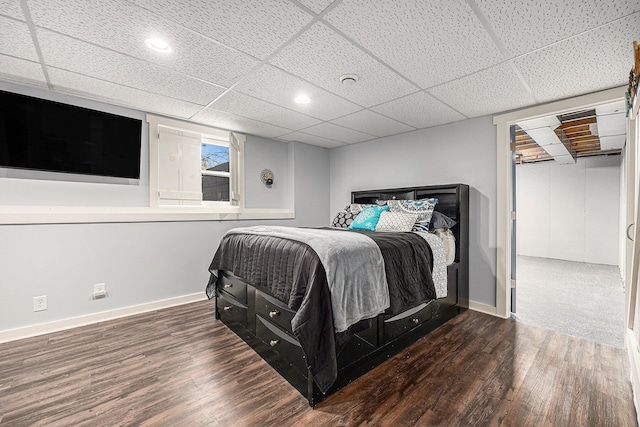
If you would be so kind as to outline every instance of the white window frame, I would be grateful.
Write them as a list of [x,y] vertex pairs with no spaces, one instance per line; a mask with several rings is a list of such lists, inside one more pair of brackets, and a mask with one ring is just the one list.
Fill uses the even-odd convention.
[[[218,171],[201,170],[201,176],[205,176],[224,177],[229,178],[229,187],[230,201],[214,201],[202,200],[202,204],[213,205],[233,205],[233,200],[231,196],[232,179],[231,164],[230,164],[230,172]],[[202,138],[201,144],[206,145],[204,144],[210,145],[223,146],[229,148],[229,164],[231,162],[232,154],[232,148],[230,147],[229,140],[224,141],[216,139]],[[237,180],[237,177],[234,178]]]
[[[244,211],[244,151],[245,135],[209,127],[202,125],[148,115],[147,120],[149,124],[150,175],[149,186],[150,207],[155,208],[178,207],[218,213],[234,213],[239,214]],[[229,146],[230,168],[229,176],[230,180],[230,202],[203,201],[200,187],[199,196],[194,198],[192,193],[187,192],[183,193],[175,192],[170,195],[171,199],[162,197],[168,195],[160,190],[159,183],[161,174],[160,165],[160,153],[161,135],[167,133],[181,135],[187,138],[197,139],[199,144],[209,141],[216,141]],[[196,173],[196,167],[200,183],[202,172],[198,161],[189,172]]]

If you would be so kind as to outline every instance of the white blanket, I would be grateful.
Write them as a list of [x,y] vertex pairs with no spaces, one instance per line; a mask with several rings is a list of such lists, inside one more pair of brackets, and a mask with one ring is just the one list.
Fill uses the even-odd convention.
[[361,320],[374,317],[383,312],[390,306],[390,301],[384,266],[384,261],[378,245],[367,236],[342,230],[331,230],[277,226],[252,226],[232,229],[227,233],[263,235],[289,239],[305,243],[317,253],[325,270],[331,298],[335,332],[342,332]]

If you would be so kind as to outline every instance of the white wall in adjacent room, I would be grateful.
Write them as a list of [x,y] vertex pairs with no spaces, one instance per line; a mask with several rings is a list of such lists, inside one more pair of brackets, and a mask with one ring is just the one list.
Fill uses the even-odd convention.
[[516,169],[517,197],[517,253],[522,255],[551,258],[582,262],[615,265],[619,264],[620,236],[620,192],[621,156],[598,156],[578,159],[576,164],[561,165],[553,161],[518,165]]
[[469,297],[473,301],[495,307],[496,295],[496,193],[497,184],[496,163],[496,130],[491,117],[486,116],[353,145],[332,149],[330,153],[331,181],[330,187],[332,216],[350,202],[350,192],[359,190],[458,183],[468,184],[470,188],[470,272]]

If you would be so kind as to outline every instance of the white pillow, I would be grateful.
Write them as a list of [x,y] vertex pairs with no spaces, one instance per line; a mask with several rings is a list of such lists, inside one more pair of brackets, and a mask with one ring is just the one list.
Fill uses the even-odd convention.
[[410,213],[384,211],[381,214],[375,229],[376,232],[406,232],[411,231],[419,215],[418,213],[414,214]]

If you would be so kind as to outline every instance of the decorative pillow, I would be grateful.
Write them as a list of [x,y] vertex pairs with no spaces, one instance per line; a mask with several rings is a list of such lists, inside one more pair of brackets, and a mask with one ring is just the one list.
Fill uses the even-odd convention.
[[458,223],[449,217],[437,211],[434,211],[431,220],[429,224],[429,230],[432,231],[436,229],[449,229]]
[[347,228],[352,222],[356,217],[358,215],[346,210],[338,212],[332,223],[332,227],[343,228]]
[[412,229],[412,231],[418,231],[429,232],[429,225],[435,206],[437,203],[438,199],[434,198],[428,198],[430,199],[412,200],[390,200],[387,202],[391,212],[418,213],[419,215],[417,220]]
[[390,212],[386,211],[381,213],[380,218],[375,228],[375,232],[407,232],[411,231],[419,215],[418,213],[411,214],[399,212]]
[[389,206],[371,206],[367,207],[360,212],[348,228],[350,230],[362,230],[375,231],[376,226],[379,220],[381,213],[389,210]]
[[383,206],[387,205],[387,201],[385,200],[378,200],[377,199],[376,204],[363,204],[353,203],[349,205],[348,209],[344,209],[350,211],[357,214],[367,207],[376,206]]

